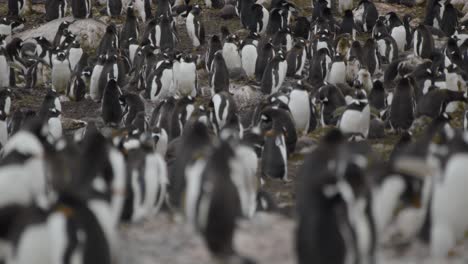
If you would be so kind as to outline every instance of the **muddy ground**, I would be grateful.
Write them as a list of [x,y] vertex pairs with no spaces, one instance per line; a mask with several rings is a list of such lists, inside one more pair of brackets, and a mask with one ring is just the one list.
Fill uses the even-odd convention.
[[[287,264],[295,262],[293,247],[295,186],[296,173],[303,162],[304,154],[294,154],[288,162],[289,170],[289,177],[293,181],[286,183],[272,180],[268,180],[265,187],[273,196],[281,209],[279,214],[267,214],[263,213],[255,216],[251,221],[242,221],[236,237],[236,246],[242,254],[256,259],[258,263]],[[121,228],[121,237],[117,263],[154,264],[203,264],[212,262],[201,240],[189,227],[182,224],[176,224],[168,214],[163,213],[153,218],[131,226],[125,226]],[[88,100],[73,102],[66,101],[62,102],[65,128],[71,131],[77,127],[68,119],[100,122],[100,105]],[[404,249],[387,248],[381,251],[380,258],[385,263],[441,263],[428,258],[428,249],[423,245],[418,244]],[[246,34],[245,30],[241,29],[239,19],[224,20],[219,17],[217,10],[203,10],[205,27],[207,39],[214,34],[219,34],[220,26],[227,26],[231,32],[236,32],[242,36]],[[38,109],[45,93],[45,87],[38,87],[32,90],[21,88],[13,88],[13,109]],[[417,24],[423,17],[425,7],[421,5],[411,8],[377,2],[376,5],[382,15],[392,10],[400,15],[409,14],[415,18],[412,23]],[[398,139],[398,135],[387,135],[383,140],[369,140],[378,157],[386,159]],[[32,29],[45,22],[44,17],[44,6],[40,4],[34,4],[32,13],[27,16],[24,30]],[[468,259],[463,257],[468,252],[466,243],[459,247],[453,258],[442,263],[468,263]],[[181,42],[178,48],[186,50],[192,50],[184,24],[178,24],[178,30]],[[299,140],[308,145],[315,144],[328,128],[321,128]],[[301,8],[300,13],[306,15],[311,13],[310,0],[292,0]],[[102,7],[95,7],[93,14],[94,18],[109,22],[109,17],[102,17],[98,11]],[[201,86],[207,86],[207,75],[202,68],[199,72]],[[7,14],[7,5],[0,2],[0,17]],[[457,127],[461,126],[460,116],[456,115],[453,125]],[[121,18],[111,19],[116,23],[121,25],[125,19],[123,14]],[[246,81],[238,80],[235,85],[244,85]],[[193,52],[204,55],[204,48]],[[204,3],[198,2],[203,7]]]

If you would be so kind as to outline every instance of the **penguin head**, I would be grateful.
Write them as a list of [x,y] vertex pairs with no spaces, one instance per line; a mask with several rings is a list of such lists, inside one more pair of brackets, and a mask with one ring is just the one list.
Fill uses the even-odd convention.
[[58,51],[56,58],[60,61],[64,61],[66,59],[66,55],[65,52],[60,51],[59,53]]
[[195,16],[197,16],[201,14],[202,10],[202,8],[197,4],[198,5],[194,5],[191,10],[190,12]]

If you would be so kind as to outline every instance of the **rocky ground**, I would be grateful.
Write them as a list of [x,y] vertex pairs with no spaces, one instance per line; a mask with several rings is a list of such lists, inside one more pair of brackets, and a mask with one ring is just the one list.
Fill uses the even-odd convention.
[[[177,223],[164,212],[159,215],[142,223],[121,227],[118,259],[116,263],[155,264],[203,264],[212,262],[200,238],[187,226]],[[242,221],[235,239],[236,246],[242,255],[249,256],[261,263],[280,264],[295,263],[294,244],[294,206],[295,194],[294,189],[296,173],[303,161],[304,154],[294,154],[289,161],[289,177],[293,180],[289,183],[268,180],[265,188],[272,193],[280,208],[281,213],[273,214],[258,214],[250,221]],[[378,257],[384,263],[468,263],[468,242],[457,247],[453,257],[442,262],[433,260],[428,257],[428,250],[425,245],[419,244],[402,247],[382,247]],[[73,120],[96,121],[100,122],[100,105],[88,100],[78,102],[63,101],[63,112],[65,128],[72,132],[81,125]],[[99,15],[98,8],[94,8],[94,19],[78,21],[71,26],[72,32],[80,35],[83,46],[91,53],[98,43],[99,36],[103,34],[106,23],[111,19]],[[45,27],[40,27],[46,22],[43,17],[45,7],[41,4],[34,4],[32,13],[27,16],[24,30],[16,35],[25,39],[39,35],[52,38],[61,20],[51,22]],[[46,90],[43,86],[33,90],[19,88],[13,89],[13,110],[21,108],[38,109]],[[207,36],[218,34],[221,26],[228,26],[231,31],[244,35],[245,31],[241,29],[238,18],[227,20],[219,18],[217,10],[203,10]],[[424,6],[420,5],[410,8],[378,2],[376,5],[382,15],[392,10],[400,15],[410,14],[415,18],[412,23],[417,23],[423,18]],[[377,154],[383,159],[387,158],[398,136],[389,134],[385,139],[370,141]],[[328,128],[321,128],[301,139],[302,143],[312,144],[318,140]],[[178,24],[181,41],[180,49],[191,50],[184,24]],[[301,7],[300,14],[311,14],[310,0],[293,1]],[[199,74],[202,86],[207,86],[207,74],[201,68]],[[7,4],[0,4],[0,17],[7,14]],[[233,83],[237,87],[246,87],[243,79]],[[453,122],[454,126],[461,127],[461,119],[457,116]],[[124,15],[120,18],[112,19],[121,26],[124,20]],[[203,55],[203,49],[195,52]],[[64,19],[74,20],[70,17]]]

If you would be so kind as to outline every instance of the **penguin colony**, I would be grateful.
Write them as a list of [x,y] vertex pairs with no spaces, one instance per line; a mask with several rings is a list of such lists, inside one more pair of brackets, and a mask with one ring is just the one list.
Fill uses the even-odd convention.
[[[303,151],[298,143],[317,128],[328,128],[328,133],[307,154],[297,177],[295,248],[298,263],[377,263],[380,244],[389,236],[403,243],[422,241],[428,244],[432,255],[442,261],[464,237],[468,230],[467,193],[468,133],[468,112],[463,109],[468,97],[468,23],[459,20],[464,15],[447,0],[427,0],[425,18],[416,25],[410,24],[412,17],[394,13],[380,14],[372,0],[349,1],[312,0],[312,12],[304,12],[291,1],[274,0],[270,2],[205,0],[204,6],[181,1],[117,0],[97,1],[102,15],[113,17],[126,16],[124,25],[108,24],[96,50],[91,53],[83,49],[71,22],[62,21],[53,39],[38,37],[25,40],[13,35],[23,28],[29,1],[8,0],[8,16],[0,18],[0,249],[0,263],[116,263],[117,226],[123,223],[139,224],[163,210],[190,224],[203,238],[216,263],[256,263],[254,259],[237,254],[233,239],[239,218],[250,219],[259,211],[274,210],[272,195],[264,190],[265,181],[290,181],[288,158]],[[88,100],[100,105],[102,122],[82,122],[82,129],[67,132],[62,126],[64,100],[79,101]],[[65,17],[69,13],[76,19],[92,18],[93,0],[45,0],[45,17],[47,21]],[[220,16],[227,19],[236,17],[247,33],[243,39],[224,26],[218,34],[210,35],[205,32],[204,9],[220,9]],[[232,84],[241,78],[263,97],[246,116],[234,95],[239,88]],[[40,109],[15,107],[16,89],[47,89]],[[400,138],[387,161],[375,159],[368,139],[383,139],[395,134]],[[193,51],[181,50],[176,20],[183,20]],[[462,111],[464,128],[453,128],[450,121]],[[199,71],[207,71],[209,89],[203,89],[199,77]],[[415,0],[387,1],[393,4],[415,5]],[[421,120],[429,120],[421,129]]]

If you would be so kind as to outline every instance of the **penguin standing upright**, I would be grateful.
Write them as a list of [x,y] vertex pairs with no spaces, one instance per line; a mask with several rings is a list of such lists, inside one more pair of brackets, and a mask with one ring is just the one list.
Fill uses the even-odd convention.
[[148,83],[146,87],[148,93],[148,97],[151,101],[155,102],[159,100],[173,95],[173,82],[174,78],[173,73],[173,61],[165,60],[157,66],[155,71],[152,72],[148,78]]
[[211,101],[212,109],[210,112],[210,119],[216,133],[220,135],[221,130],[223,130],[237,114],[237,107],[235,102],[233,98],[227,91],[222,91],[218,93],[213,95]]
[[[145,113],[145,106],[143,101],[138,95],[131,93],[125,93],[119,97],[119,102],[123,109],[122,117],[122,121],[124,125],[128,128],[134,121],[139,113]],[[145,131],[140,131],[138,132],[142,133]]]
[[238,40],[238,36],[233,34],[227,37],[224,42],[222,52],[225,61],[231,77],[234,77],[241,70],[242,66],[241,58],[239,52]]
[[49,21],[64,17],[66,16],[67,8],[67,1],[65,0],[47,0],[45,3],[45,12],[46,10],[45,17],[46,21]]
[[454,34],[457,28],[459,23],[458,18],[459,11],[449,2],[451,1],[446,1],[444,5],[444,10],[441,18],[440,25],[440,29],[448,36],[450,36]]
[[320,114],[320,121],[322,126],[335,125],[338,121],[334,115],[335,110],[342,106],[346,106],[346,101],[342,92],[336,86],[332,85],[326,85],[321,87],[316,95],[317,100],[321,103]]
[[344,16],[340,27],[340,34],[346,34],[346,33],[351,35],[353,39],[355,39],[356,33],[356,25],[355,25],[353,12],[351,10],[347,10],[344,12]]
[[8,11],[7,16],[16,18],[17,17],[22,17],[24,16],[26,12],[30,11],[32,7],[31,6],[30,2],[29,2],[25,0],[9,0],[8,3]]
[[377,43],[379,54],[383,61],[387,63],[390,63],[397,59],[398,59],[398,53],[399,49],[397,44],[393,37],[387,34],[385,35],[377,38]]
[[157,127],[161,130],[164,130],[168,135],[170,132],[170,130],[172,114],[175,108],[176,103],[176,99],[173,97],[169,97],[159,102],[159,103],[154,109],[152,115],[151,114],[150,125],[152,127]]
[[269,20],[269,13],[268,11],[263,5],[259,4],[256,4],[252,5],[252,16],[255,18],[249,22],[253,23],[247,27],[252,32],[256,32],[260,34],[262,34],[266,32],[267,27]]
[[67,87],[67,91],[66,93],[67,97],[73,101],[80,101],[85,98],[87,86],[85,80],[82,78],[88,78],[91,76],[91,72],[87,70],[80,72],[75,72],[71,78],[69,83]]
[[68,60],[70,64],[70,67],[71,71],[75,71],[76,68],[81,59],[84,54],[84,52],[80,45],[80,43],[76,40],[74,41],[73,41],[68,52]]
[[197,57],[193,56],[189,54],[186,54],[174,62],[173,72],[175,89],[176,94],[180,96],[191,96],[196,97],[198,90],[198,77],[196,69],[196,63]]
[[378,18],[378,11],[375,6],[375,5],[372,1],[368,0],[361,0],[358,4],[356,8],[353,10],[354,18],[357,24],[361,25],[364,32],[370,32],[373,28]]
[[260,42],[257,48],[258,52],[258,56],[255,65],[255,76],[257,81],[261,81],[267,65],[275,56],[276,53],[273,45],[271,42],[267,42],[263,44]]
[[413,35],[413,49],[415,56],[417,56],[421,57],[425,59],[429,59],[434,49],[434,40],[432,35],[430,31],[425,25],[421,24],[414,30]]
[[410,78],[406,77],[401,79],[396,87],[390,109],[390,124],[392,128],[400,131],[404,131],[408,130],[411,126],[413,122],[414,118],[414,112],[413,105],[414,107],[413,96],[413,88],[411,85]]
[[66,33],[71,23],[67,21],[63,21],[58,27],[57,31],[55,35],[52,43],[53,47],[57,47],[61,45],[61,44],[65,38]]
[[202,11],[200,6],[198,5],[194,5],[187,16],[186,21],[186,25],[187,31],[189,36],[192,41],[192,45],[196,48],[205,44],[205,32],[204,25],[201,19],[202,18],[201,13]]
[[186,96],[179,99],[175,104],[175,106],[171,116],[170,127],[170,140],[174,139],[178,137],[183,133],[185,125],[192,115],[195,109],[194,104],[194,98],[190,96]]
[[341,54],[337,53],[334,57],[329,71],[327,76],[326,79],[328,83],[336,85],[337,84],[341,84],[346,82],[346,64]]
[[122,0],[107,0],[106,5],[106,12],[108,16],[115,17],[120,16],[122,12],[123,7]]
[[303,135],[308,133],[309,129],[309,125],[312,113],[309,97],[309,94],[305,87],[302,83],[302,81],[298,81],[296,86],[294,88],[290,93],[289,97],[290,99],[288,105],[295,124],[296,130],[298,135]]
[[90,81],[90,89],[89,87],[90,95],[91,99],[95,101],[100,101],[102,93],[102,89],[100,87],[100,80],[102,73],[104,67],[105,57],[104,55],[99,55],[96,63],[94,67],[93,68]]
[[279,90],[286,76],[287,70],[288,65],[287,64],[286,59],[282,51],[278,51],[276,55],[267,65],[263,74],[260,88],[264,94],[272,94]]
[[211,65],[210,73],[210,77],[209,77],[212,94],[213,95],[222,91],[229,92],[229,86],[230,88],[229,79],[229,72],[222,54],[222,51],[216,51],[213,61]]
[[389,28],[389,33],[394,39],[395,40],[398,47],[399,52],[404,52],[407,44],[407,34],[405,26],[398,16],[395,12],[389,12],[386,16],[387,25]]
[[288,65],[287,70],[287,76],[289,77],[302,78],[302,73],[304,69],[307,57],[306,44],[304,40],[302,39],[297,39],[292,49],[288,52],[287,57],[287,61]]
[[379,72],[380,70],[381,64],[377,45],[374,39],[370,38],[366,41],[366,42],[363,48],[363,63],[367,68],[371,75],[373,75]]
[[265,140],[262,156],[261,170],[262,176],[271,178],[280,179],[284,181],[288,181],[287,147],[286,146],[284,131],[278,122],[274,122],[270,117],[266,115],[262,115],[261,119],[263,123],[267,124],[268,128],[264,134]]
[[167,15],[162,15],[159,19],[159,23],[157,24],[155,29],[156,39],[156,46],[160,48],[160,50],[170,50],[174,49],[177,40],[175,34],[172,22],[172,17],[171,17]]
[[205,55],[205,64],[207,72],[210,72],[211,66],[214,56],[214,55],[218,50],[222,50],[223,48],[223,46],[220,39],[218,35],[213,35],[210,39],[209,43],[208,48]]
[[123,111],[119,99],[122,94],[122,92],[118,86],[116,79],[109,79],[106,86],[104,90],[102,101],[102,117],[105,124],[113,126],[119,126],[121,122]]
[[312,85],[320,87],[324,82],[328,74],[331,62],[332,61],[329,55],[328,49],[324,48],[321,48],[321,49],[317,51],[310,62],[308,79],[309,81]]
[[146,23],[148,20],[152,18],[151,8],[151,4],[149,0],[135,0],[134,3],[134,5],[140,17],[142,22]]
[[89,18],[92,17],[92,4],[90,0],[72,0],[71,3],[71,9],[73,17],[79,19]]
[[98,47],[96,50],[96,54],[97,56],[101,55],[105,55],[111,52],[115,52],[120,46],[119,41],[117,28],[115,24],[111,23],[106,27],[106,31],[103,37],[102,37]]
[[255,77],[255,67],[258,56],[257,48],[259,41],[257,40],[261,37],[259,37],[258,33],[254,32],[250,32],[249,36],[241,42],[241,51],[242,67],[246,76],[251,79]]
[[347,106],[342,115],[338,125],[339,129],[346,135],[350,136],[350,139],[353,140],[359,141],[367,138],[369,133],[370,119],[370,107],[364,90],[360,89],[356,91],[356,99],[352,103]]
[[64,51],[60,51],[55,55],[53,55],[52,64],[52,87],[59,92],[65,92],[69,81],[71,76],[70,64],[66,55]]
[[[135,15],[134,7],[131,2],[127,8],[127,12],[125,22],[120,32],[119,38],[120,40],[120,44],[121,48],[125,50],[129,50],[130,42],[132,40],[138,40],[140,35],[138,21],[136,16]],[[133,62],[133,59],[135,52],[133,52],[133,55],[131,55],[131,59]]]
[[0,46],[0,88],[10,87],[10,67],[8,61],[8,54],[5,48]]

